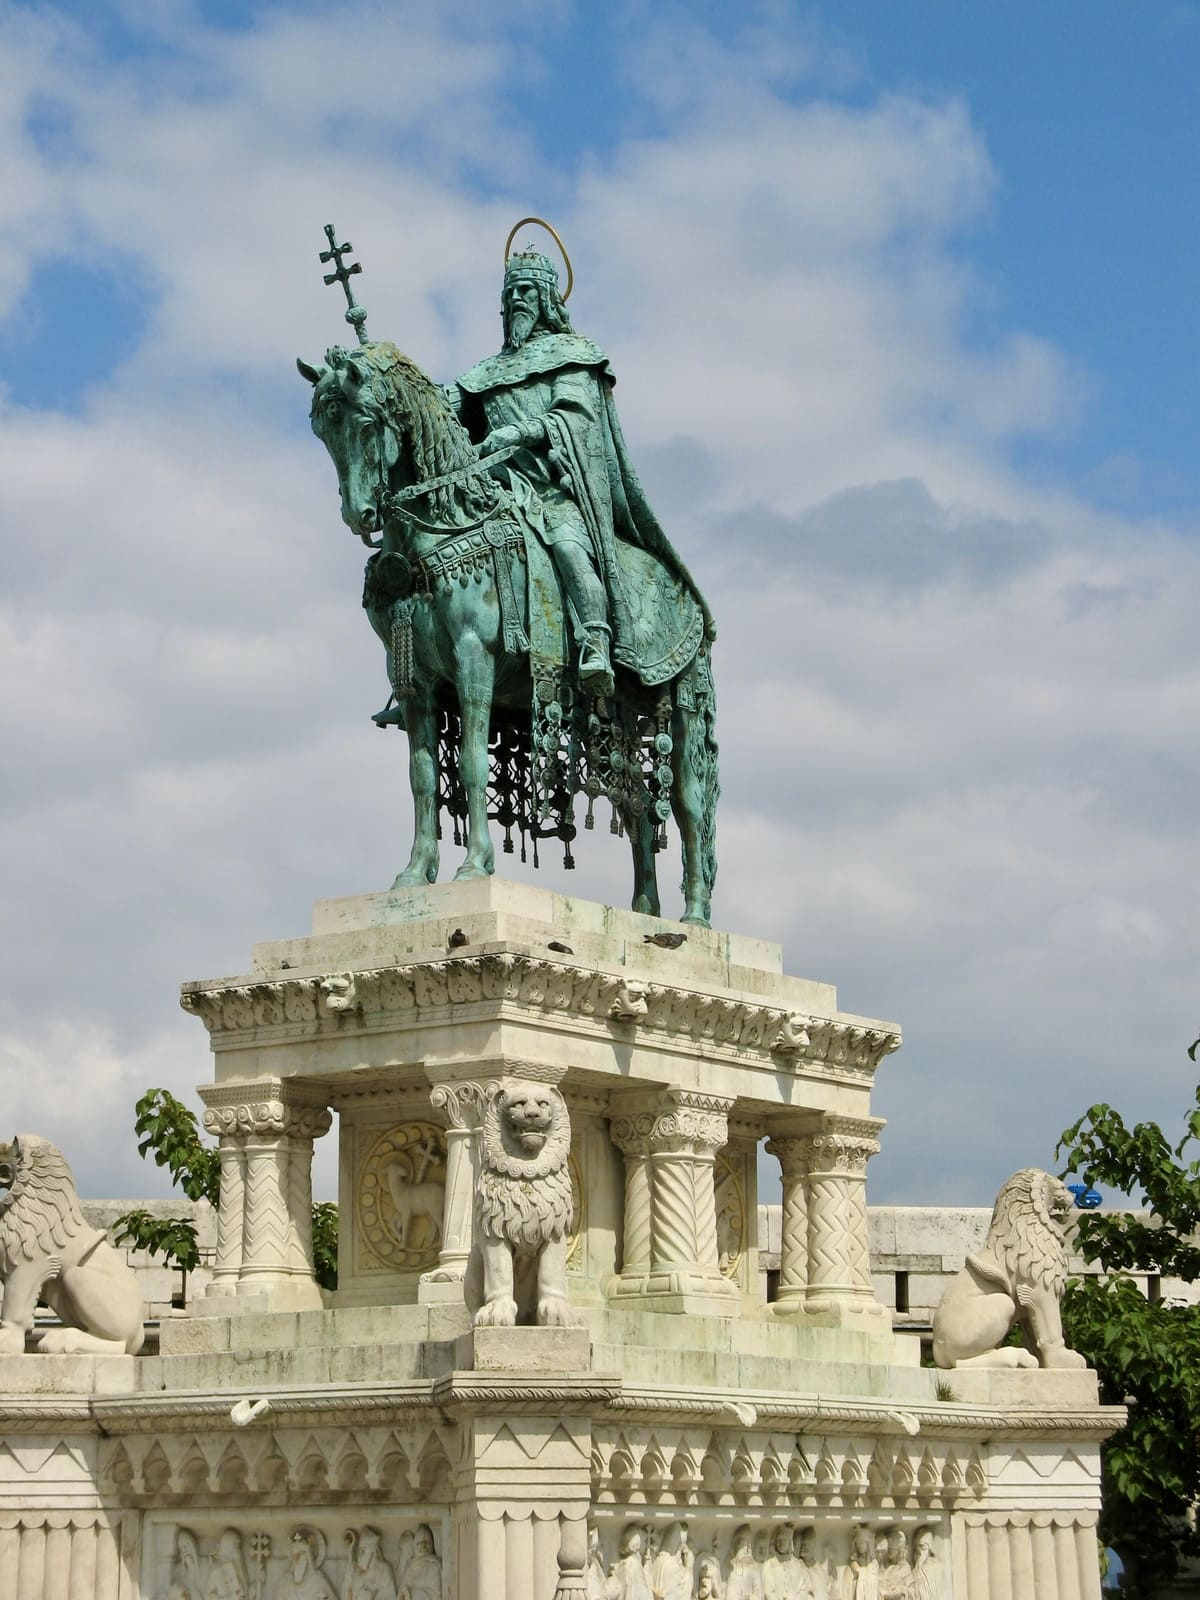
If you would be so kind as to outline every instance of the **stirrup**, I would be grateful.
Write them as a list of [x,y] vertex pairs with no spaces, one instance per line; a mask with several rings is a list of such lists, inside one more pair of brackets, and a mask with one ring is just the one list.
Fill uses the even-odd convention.
[[385,707],[372,715],[371,720],[378,727],[383,729],[389,726],[402,726],[404,718],[403,709],[392,695]]

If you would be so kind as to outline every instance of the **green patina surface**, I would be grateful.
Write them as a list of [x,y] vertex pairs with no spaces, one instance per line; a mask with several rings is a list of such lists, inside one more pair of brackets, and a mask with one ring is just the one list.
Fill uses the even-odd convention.
[[503,348],[441,390],[392,345],[367,339],[364,310],[353,301],[347,253],[328,226],[327,283],[341,282],[361,348],[330,351],[322,367],[299,366],[314,387],[313,426],[337,465],[344,521],[373,548],[363,603],[387,650],[392,699],[375,721],[407,730],[417,823],[412,859],[397,882],[434,881],[438,867],[438,816],[447,811],[468,848],[459,878],[494,870],[489,820],[522,837],[559,837],[570,855],[576,797],[586,798],[588,828],[596,798],[607,798],[634,851],[634,909],[660,914],[654,858],[673,812],[683,843],[685,920],[708,923],[715,870],[715,808],[718,790],[710,645],[716,633],[709,608],[648,503],[626,448],[613,398],[614,376],[604,351],[572,329],[552,261],[530,248],[509,256],[502,289]]

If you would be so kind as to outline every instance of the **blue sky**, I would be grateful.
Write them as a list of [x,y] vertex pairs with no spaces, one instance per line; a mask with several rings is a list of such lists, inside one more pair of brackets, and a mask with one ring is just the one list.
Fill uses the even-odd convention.
[[[204,1040],[174,1001],[180,980],[244,969],[253,941],[302,931],[312,900],[386,885],[407,853],[403,744],[367,722],[384,695],[382,658],[357,609],[361,573],[293,364],[345,336],[339,299],[319,282],[323,223],[355,241],[371,328],[447,379],[496,347],[499,252],[511,221],[533,211],[560,225],[576,263],[575,322],[612,354],[624,429],[651,498],[717,611],[723,774],[717,924],[782,941],[789,970],[837,983],[845,1009],[903,1022],[907,1045],[881,1073],[877,1105],[890,1124],[871,1176],[875,1200],[985,1203],[1016,1166],[1051,1161],[1055,1134],[1096,1098],[1170,1122],[1190,1100],[1195,1016],[1194,797],[1200,785],[1195,290],[1200,4],[717,6],[421,3],[18,5],[0,3],[0,534],[9,584],[0,605],[0,662],[15,689],[0,708],[0,921],[11,958],[0,1000],[0,1084],[23,1125],[83,1151],[85,1188],[153,1192],[129,1139],[129,1107],[148,1082],[186,1093],[209,1073]],[[536,881],[621,903],[628,868],[601,836],[573,875],[547,866]]]
[[[956,253],[977,270],[982,286],[963,336],[985,343],[1013,320],[1053,342],[1078,369],[1083,395],[1078,417],[1051,436],[1013,440],[1014,460],[1047,482],[1068,474],[1102,503],[1196,519],[1200,500],[1194,393],[1200,354],[1193,267],[1200,178],[1194,156],[1200,71],[1200,4],[1067,0],[1058,5],[849,0],[832,8],[773,5],[742,13],[724,5],[559,5],[514,16],[519,61],[506,109],[564,181],[632,138],[655,136],[671,113],[645,94],[634,66],[648,45],[705,31],[714,47],[734,50],[768,33],[775,41],[778,91],[795,104],[821,99],[862,106],[889,94],[963,102],[984,139],[997,175],[989,205],[955,240]],[[34,281],[0,326],[0,374],[25,403],[77,409],[92,383],[107,376],[135,338],[155,287],[138,273],[136,251],[113,255],[80,238],[60,254],[39,260]],[[144,73],[177,72],[188,95],[205,94],[205,68],[170,25],[170,14],[191,14],[230,36],[255,30],[255,18],[307,8],[211,4],[190,7],[31,7],[77,19],[97,57]],[[71,152],[73,118],[50,96],[29,117],[30,136],[51,156]]]

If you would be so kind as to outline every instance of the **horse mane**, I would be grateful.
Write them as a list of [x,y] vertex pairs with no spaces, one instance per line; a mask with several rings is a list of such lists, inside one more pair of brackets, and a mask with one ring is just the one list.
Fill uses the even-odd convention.
[[[344,353],[370,366],[372,399],[381,404],[403,439],[408,443],[415,482],[423,482],[475,464],[477,457],[469,436],[455,415],[444,391],[409,357],[388,341],[372,341],[355,351]],[[453,521],[456,510],[479,517],[495,507],[497,487],[485,473],[457,484],[429,492],[430,511],[435,518]]]

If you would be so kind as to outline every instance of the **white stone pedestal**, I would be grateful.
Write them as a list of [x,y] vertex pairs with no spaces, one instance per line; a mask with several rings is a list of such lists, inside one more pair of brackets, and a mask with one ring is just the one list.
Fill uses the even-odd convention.
[[[162,1324],[160,1354],[98,1363],[25,1356],[0,1362],[0,1596],[45,1600],[158,1600],[162,1597],[419,1594],[449,1600],[565,1600],[566,1595],[728,1593],[735,1572],[755,1571],[740,1593],[849,1595],[852,1542],[920,1567],[922,1600],[1100,1600],[1095,1538],[1101,1440],[1120,1420],[1087,1372],[952,1372],[924,1370],[870,1291],[864,1176],[883,1124],[869,1112],[874,1071],[900,1040],[895,1026],[840,1013],[832,986],[784,976],[779,948],[752,939],[673,925],[494,880],[319,904],[310,936],[257,946],[249,974],[186,985],[183,1004],[208,1027],[216,1075],[202,1095],[223,1155],[218,1264],[202,1313]],[[568,1292],[579,1328],[471,1327],[463,1296],[484,1109],[498,1080],[516,1077],[559,1087],[569,1112],[573,1222],[565,1253]],[[340,1123],[340,1287],[326,1301],[313,1284],[308,1231],[311,1151],[336,1112]],[[778,1299],[760,1300],[754,1236],[758,1147],[763,1140],[783,1172],[783,1235]],[[687,935],[675,950],[644,942],[665,930]],[[238,1401],[268,1401],[245,1427]]]

